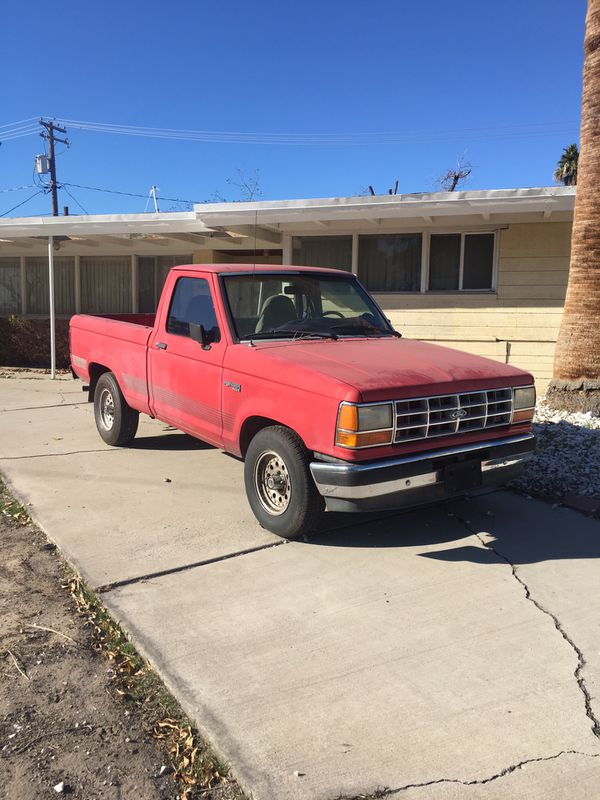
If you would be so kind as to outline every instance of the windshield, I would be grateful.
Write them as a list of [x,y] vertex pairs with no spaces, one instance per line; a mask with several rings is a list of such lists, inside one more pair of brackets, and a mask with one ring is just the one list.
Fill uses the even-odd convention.
[[223,276],[223,282],[236,334],[240,339],[295,338],[337,338],[349,336],[393,336],[397,335],[368,295],[353,277],[288,273],[280,274],[271,272],[253,274]]

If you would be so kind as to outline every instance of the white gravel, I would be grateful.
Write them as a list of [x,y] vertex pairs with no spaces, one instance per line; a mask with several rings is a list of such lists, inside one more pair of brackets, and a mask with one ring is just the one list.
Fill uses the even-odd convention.
[[551,409],[542,398],[537,404],[533,427],[536,438],[536,454],[512,486],[528,493],[545,495],[559,500],[567,493],[600,498],[600,416],[594,413],[570,413]]

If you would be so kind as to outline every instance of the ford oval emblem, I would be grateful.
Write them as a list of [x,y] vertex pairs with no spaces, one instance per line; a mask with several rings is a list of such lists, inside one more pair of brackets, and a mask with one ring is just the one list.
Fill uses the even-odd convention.
[[452,419],[461,419],[467,416],[467,410],[463,409],[459,409],[452,411],[450,415]]

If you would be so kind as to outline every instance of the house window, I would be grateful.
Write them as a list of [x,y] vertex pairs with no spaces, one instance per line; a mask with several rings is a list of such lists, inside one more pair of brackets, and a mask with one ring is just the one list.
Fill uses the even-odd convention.
[[313,266],[340,269],[350,271],[352,264],[352,236],[304,236],[302,237],[293,237],[292,244],[292,256],[293,264],[297,266]]
[[6,314],[19,313],[21,305],[20,258],[4,258],[0,260],[0,314]]
[[359,236],[358,267],[358,275],[369,290],[381,292],[416,292],[420,290],[422,235],[418,234],[364,235]]
[[154,313],[167,276],[170,269],[174,266],[193,263],[192,255],[175,256],[167,255],[155,257],[142,256],[138,257],[138,309],[140,313]]
[[[44,315],[49,314],[49,272],[48,259],[44,257],[27,257],[25,267],[26,301],[27,314]],[[53,261],[54,269],[54,291],[55,309],[57,314],[71,314],[75,312],[75,291],[74,258],[58,258],[54,257]]]
[[80,263],[81,283],[81,309],[83,313],[102,314],[109,313],[127,313],[131,311],[132,302],[131,281],[131,257],[100,257],[81,257]]
[[495,233],[463,233],[461,234],[432,234],[430,238],[429,261],[429,280],[428,287],[430,291],[491,290],[493,286],[493,269]]

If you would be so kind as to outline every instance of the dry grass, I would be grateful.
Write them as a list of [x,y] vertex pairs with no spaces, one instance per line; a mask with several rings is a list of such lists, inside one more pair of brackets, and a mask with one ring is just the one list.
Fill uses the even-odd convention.
[[[163,749],[165,766],[175,782],[180,800],[209,799],[244,800],[245,796],[234,779],[230,777],[228,767],[213,754],[151,667],[137,652],[125,634],[96,596],[76,574],[63,562],[62,567],[66,576],[63,586],[72,599],[76,613],[82,617],[90,633],[93,648],[104,655],[110,665],[110,683],[114,700],[126,705],[134,705],[143,710],[145,719],[149,720],[147,735],[156,740]],[[29,524],[31,519],[27,508],[12,496],[4,483],[0,479],[0,513],[23,525]],[[28,679],[13,656],[15,666],[24,678]],[[48,549],[56,549],[49,542]]]
[[209,798],[224,797],[239,800],[245,797],[233,778],[229,777],[229,768],[216,757],[200,737],[173,697],[169,694],[156,674],[137,652],[120,627],[79,577],[73,576],[64,584],[73,599],[77,612],[84,617],[90,629],[95,648],[103,653],[111,665],[111,679],[115,695],[121,702],[144,707],[145,713],[156,720],[148,733],[162,744],[165,752],[165,764],[178,785],[180,800],[192,800],[197,797]]

